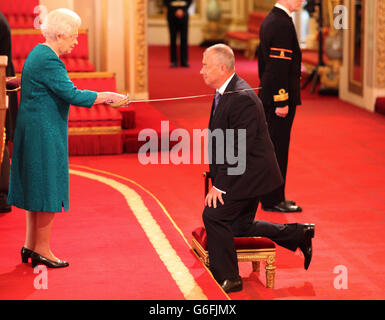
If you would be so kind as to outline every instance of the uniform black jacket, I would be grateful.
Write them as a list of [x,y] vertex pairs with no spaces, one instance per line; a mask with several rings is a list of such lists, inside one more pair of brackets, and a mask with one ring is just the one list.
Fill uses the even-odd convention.
[[[238,93],[223,94],[221,98],[215,113],[213,113],[213,106],[210,117],[209,126],[210,133],[219,128],[225,132],[228,129],[234,129],[235,137],[233,145],[227,140],[228,145],[226,143],[226,134],[224,134],[224,146],[229,146],[233,149],[237,150],[238,142],[237,129],[246,129],[246,171],[241,175],[229,175],[228,170],[231,166],[224,156],[225,163],[218,165],[217,143],[219,142],[214,137],[212,145],[209,144],[209,153],[212,152],[212,157],[210,167],[210,174],[212,178],[213,185],[220,190],[225,191],[228,198],[237,200],[251,198],[262,195],[280,186],[283,182],[274,151],[273,145],[270,139],[265,116],[261,101],[257,96],[253,90]],[[250,86],[242,79],[236,73],[224,92],[235,91],[245,89],[250,89]],[[222,148],[226,153],[226,148]]]
[[260,84],[262,88],[258,94],[261,99],[266,111],[274,111],[276,107],[282,107],[288,105],[301,105],[300,90],[301,62],[302,56],[297,37],[296,31],[291,17],[288,16],[286,12],[279,8],[274,7],[263,21],[260,30],[260,44],[258,50],[258,57]]

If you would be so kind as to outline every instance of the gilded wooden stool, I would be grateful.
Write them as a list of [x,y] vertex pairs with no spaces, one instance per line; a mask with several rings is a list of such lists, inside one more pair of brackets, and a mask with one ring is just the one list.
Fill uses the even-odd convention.
[[[253,272],[260,272],[260,262],[262,261],[266,262],[265,270],[266,272],[266,288],[274,288],[275,270],[276,269],[275,265],[276,247],[274,242],[267,238],[261,237],[236,237],[234,238],[238,261],[241,262],[252,262],[252,268]],[[192,248],[197,254],[200,260],[207,266],[209,266],[209,257],[207,249],[207,244],[206,231],[204,227],[197,227],[192,233]]]

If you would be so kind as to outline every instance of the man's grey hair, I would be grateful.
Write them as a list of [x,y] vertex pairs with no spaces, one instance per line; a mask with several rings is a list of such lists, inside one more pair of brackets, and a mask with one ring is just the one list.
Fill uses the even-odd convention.
[[57,9],[52,11],[45,17],[41,26],[41,30],[44,37],[48,40],[55,41],[57,36],[61,35],[67,37],[69,36],[80,27],[81,23],[81,18],[74,12],[68,9],[60,8],[62,9]]
[[208,54],[206,53],[213,51],[216,56],[216,61],[217,59],[218,64],[222,64],[226,66],[229,71],[234,71],[235,69],[235,59],[233,51],[230,47],[224,44],[218,44],[211,46],[204,51],[204,54]]

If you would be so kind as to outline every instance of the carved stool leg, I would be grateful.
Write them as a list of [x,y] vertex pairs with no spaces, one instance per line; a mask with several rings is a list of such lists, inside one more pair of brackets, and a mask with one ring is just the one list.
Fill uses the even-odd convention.
[[252,268],[253,272],[255,272],[259,273],[260,271],[260,261],[252,261]]
[[274,288],[275,272],[276,267],[275,266],[275,256],[271,255],[273,256],[269,256],[266,262],[267,263],[265,268],[266,270],[266,287],[269,288]]
[[203,259],[204,264],[209,268],[210,264],[209,263],[209,259],[208,254],[204,256]]

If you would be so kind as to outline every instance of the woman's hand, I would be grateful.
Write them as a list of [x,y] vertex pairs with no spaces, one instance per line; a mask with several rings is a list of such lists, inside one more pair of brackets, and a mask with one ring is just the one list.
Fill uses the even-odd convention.
[[128,97],[127,96],[120,94],[112,92],[99,92],[95,101],[94,104],[109,103],[114,103],[119,102],[124,99]]

